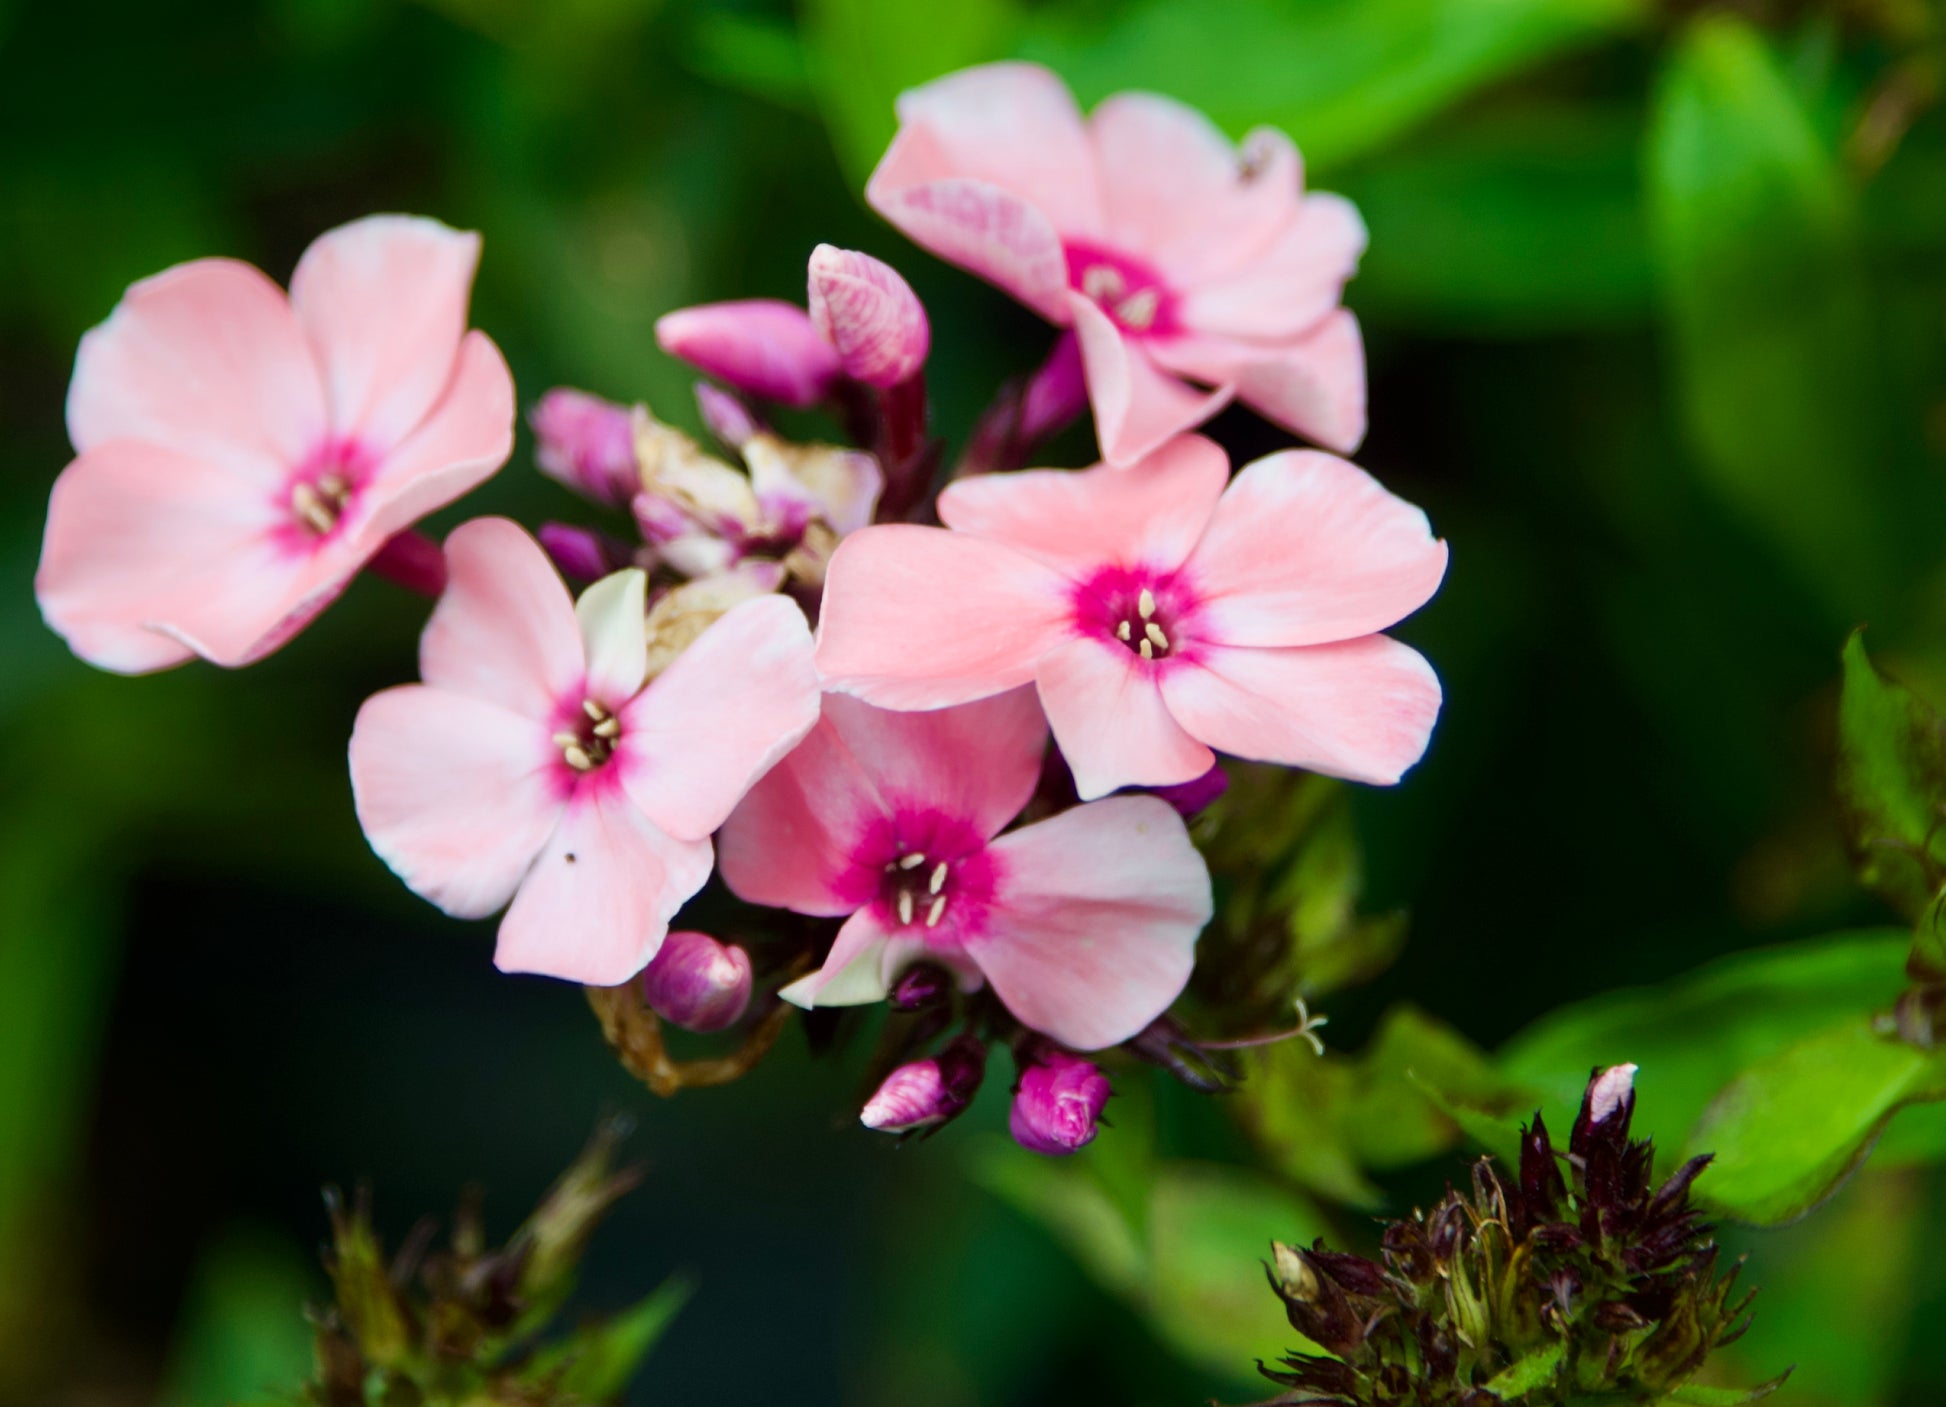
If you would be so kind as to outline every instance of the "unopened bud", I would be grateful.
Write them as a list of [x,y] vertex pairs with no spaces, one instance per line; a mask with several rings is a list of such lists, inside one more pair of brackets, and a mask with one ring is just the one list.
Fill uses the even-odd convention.
[[810,317],[818,332],[834,347],[845,374],[857,381],[884,389],[903,384],[919,372],[926,361],[930,344],[929,324],[923,307],[906,281],[888,265],[865,254],[820,244],[809,260],[808,285]]
[[1051,1046],[1042,1046],[1031,1058],[1035,1061],[1023,1070],[1010,1112],[1010,1130],[1017,1143],[1031,1151],[1053,1156],[1071,1155],[1095,1139],[1099,1117],[1112,1091],[1107,1079],[1092,1062]]
[[544,473],[596,502],[623,505],[641,488],[634,452],[634,437],[629,409],[578,390],[560,387],[547,392],[532,409],[528,418],[537,440],[536,459]]
[[1603,1069],[1589,1086],[1587,1093],[1589,1123],[1594,1126],[1606,1123],[1620,1111],[1632,1111],[1633,1097],[1633,1079],[1639,1067],[1631,1062]]
[[1078,417],[1089,403],[1082,360],[1076,335],[1070,330],[1063,333],[1046,360],[1029,381],[1023,397],[1020,419],[1020,438],[1024,444],[1033,445],[1064,428]]
[[564,576],[575,582],[592,582],[631,565],[629,553],[624,544],[599,531],[553,522],[545,522],[537,530],[538,540]]
[[908,1133],[942,1125],[965,1110],[978,1088],[984,1072],[985,1049],[969,1037],[961,1037],[935,1057],[909,1062],[889,1074],[861,1111],[861,1122],[868,1128],[890,1133]]
[[823,400],[840,372],[839,357],[804,310],[779,300],[757,299],[702,305],[670,313],[656,321],[656,339],[663,350],[740,390],[757,397],[803,408]]
[[698,381],[693,388],[700,416],[712,435],[725,446],[740,451],[747,442],[762,431],[762,425],[740,399],[707,381]]
[[663,1018],[686,1029],[705,1033],[723,1030],[740,1019],[749,1006],[752,983],[752,962],[741,946],[722,943],[708,935],[696,931],[672,930],[641,976],[643,994],[649,1005]]
[[921,963],[907,970],[898,980],[889,994],[890,1004],[897,1010],[911,1012],[938,1005],[953,988],[952,978],[945,970],[933,963]]
[[1193,819],[1224,794],[1229,784],[1228,776],[1219,765],[1213,764],[1207,772],[1188,782],[1153,788],[1153,794],[1171,805],[1186,820]]
[[1313,1303],[1318,1296],[1319,1286],[1318,1277],[1299,1250],[1285,1243],[1273,1242],[1272,1276],[1280,1292],[1285,1299],[1302,1303]]

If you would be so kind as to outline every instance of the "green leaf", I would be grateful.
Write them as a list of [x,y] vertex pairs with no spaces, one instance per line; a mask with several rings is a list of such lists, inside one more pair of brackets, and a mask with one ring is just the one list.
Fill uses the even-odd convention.
[[[1942,822],[1946,820],[1946,726],[1927,702],[1879,672],[1865,650],[1862,631],[1855,631],[1845,643],[1838,727],[1837,787],[1848,841],[1861,882],[1910,915],[1918,915],[1933,896]],[[1923,924],[1913,955],[1940,945],[1935,932]]]
[[312,1368],[312,1334],[302,1309],[316,1294],[318,1277],[313,1263],[297,1245],[239,1228],[224,1234],[201,1254],[187,1291],[159,1400],[161,1407],[209,1407],[305,1382]]
[[1774,1393],[1791,1376],[1788,1370],[1783,1374],[1754,1388],[1744,1389],[1692,1384],[1675,1389],[1665,1400],[1683,1407],[1737,1407],[1758,1401]]
[[1880,1131],[1899,1109],[1912,1102],[1946,1099],[1946,1057],[1930,1055],[1877,1033],[1869,1018],[1852,1018],[1795,1044],[1746,1071],[1724,1089],[1697,1124],[1685,1156],[1710,1152],[1716,1159],[1696,1190],[1704,1202],[1737,1219],[1770,1226],[1794,1220],[1823,1202],[1865,1158]]
[[795,30],[782,21],[714,8],[698,12],[686,35],[685,63],[691,70],[722,85],[774,103],[794,111],[812,111],[817,106],[802,45]]
[[1898,581],[1886,548],[1898,523],[1875,446],[1878,429],[1872,335],[1857,244],[1853,195],[1835,154],[1826,147],[1803,99],[1755,29],[1740,19],[1715,14],[1695,22],[1676,48],[1657,91],[1647,153],[1652,222],[1670,320],[1683,419],[1696,463],[1709,487],[1829,606],[1833,618],[1854,621],[1884,606]]
[[1907,974],[1916,982],[1932,984],[1946,982],[1946,889],[1927,905],[1916,926],[1912,944],[1907,960]]
[[1519,1150],[1519,1126],[1524,1116],[1502,1106],[1489,1107],[1442,1090],[1428,1080],[1415,1074],[1410,1076],[1413,1082],[1437,1108],[1456,1124],[1469,1138],[1508,1166],[1517,1165]]
[[1517,1400],[1527,1393],[1553,1382],[1567,1346],[1564,1341],[1557,1341],[1527,1355],[1489,1380],[1485,1386],[1485,1391],[1504,1399]]
[[578,1402],[601,1403],[619,1401],[648,1355],[695,1290],[693,1282],[678,1275],[633,1306],[600,1323],[578,1331],[569,1340],[536,1357],[536,1364],[546,1361],[563,1368],[559,1388]]

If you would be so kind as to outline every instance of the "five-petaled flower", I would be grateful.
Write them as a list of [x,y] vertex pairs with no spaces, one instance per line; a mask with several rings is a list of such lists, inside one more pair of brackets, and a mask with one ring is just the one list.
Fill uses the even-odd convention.
[[671,915],[706,882],[713,861],[709,838],[753,782],[795,745],[816,720],[819,703],[808,628],[797,605],[781,597],[765,596],[732,608],[656,677],[646,681],[645,575],[633,568],[602,579],[574,602],[539,546],[510,521],[482,518],[457,528],[446,543],[451,580],[421,639],[422,684],[388,689],[365,702],[354,727],[349,756],[358,816],[374,849],[415,891],[457,917],[482,917],[509,903],[494,961],[502,970],[540,973],[597,985],[619,985],[644,968],[663,943]]
[[1000,835],[1032,797],[1041,771],[1047,727],[1032,692],[1022,689],[953,710],[891,713],[843,696],[826,696],[823,717],[802,744],[752,789],[718,836],[723,879],[744,900],[813,915],[848,916],[821,970],[786,989],[784,996],[804,1006],[855,1004],[882,999],[905,967],[923,959],[945,965],[968,987],[987,982],[1019,1021],[1077,1049],[1098,1049],[1133,1036],[1170,1005],[1189,978],[1197,935],[1212,913],[1208,872],[1174,809],[1154,797],[1124,797],[1083,805]]
[[330,231],[312,243],[296,267],[288,296],[256,268],[230,259],[202,259],[175,267],[131,287],[110,318],[82,339],[66,408],[76,455],[53,489],[36,586],[44,617],[81,657],[102,668],[133,674],[177,665],[197,655],[227,666],[245,665],[277,649],[329,603],[394,534],[485,481],[511,452],[515,405],[511,376],[492,341],[466,324],[480,237],[424,219],[378,215]]
[[1337,196],[1303,193],[1299,155],[1283,133],[1258,128],[1236,148],[1199,112],[1159,95],[1131,92],[1109,98],[1085,122],[1061,79],[1039,66],[1009,62],[968,69],[906,93],[899,100],[900,131],[866,187],[869,203],[916,242],[992,282],[1079,338],[1104,458],[1118,466],[1139,458],[1236,397],[1276,422],[1336,451],[1355,450],[1365,430],[1365,370],[1359,326],[1339,300],[1366,242],[1363,224],[1350,204]]
[[1441,702],[1439,683],[1423,657],[1380,633],[1428,601],[1442,579],[1448,553],[1421,513],[1349,463],[1318,451],[1283,451],[1250,464],[1231,481],[1223,450],[1199,436],[1181,436],[1132,470],[1026,471],[961,479],[940,495],[939,514],[949,529],[883,524],[848,536],[831,560],[819,631],[818,663],[827,687],[894,709],[937,709],[1036,683],[1055,737],[1085,799],[1126,786],[1182,784],[1205,774],[1216,750],[1365,782],[1391,784],[1422,755]]

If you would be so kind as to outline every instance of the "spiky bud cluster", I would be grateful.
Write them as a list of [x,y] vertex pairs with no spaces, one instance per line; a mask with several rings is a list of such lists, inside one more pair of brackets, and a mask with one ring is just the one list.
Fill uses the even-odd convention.
[[1572,1402],[1656,1403],[1692,1377],[1712,1351],[1742,1334],[1750,1294],[1732,1298],[1736,1268],[1719,1278],[1713,1229],[1689,1200],[1690,1187],[1710,1157],[1693,1158],[1657,1188],[1652,1181],[1652,1145],[1628,1137],[1634,1102],[1631,1065],[1597,1072],[1589,1085],[1563,1159],[1538,1113],[1523,1134],[1516,1178],[1485,1158],[1473,1167],[1470,1192],[1452,1190],[1432,1209],[1386,1227],[1380,1259],[1278,1245],[1268,1272],[1295,1329],[1329,1354],[1294,1353],[1265,1375],[1291,1389],[1274,1404],[1329,1403],[1357,1407],[1491,1407],[1504,1403],[1549,1407]]

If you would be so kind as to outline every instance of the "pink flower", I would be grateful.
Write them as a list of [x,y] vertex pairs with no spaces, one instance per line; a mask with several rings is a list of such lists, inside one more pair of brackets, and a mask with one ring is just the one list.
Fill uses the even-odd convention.
[[328,232],[309,246],[293,275],[289,297],[257,269],[230,259],[202,259],[175,267],[131,287],[109,319],[83,337],[66,406],[70,435],[78,453],[53,488],[36,587],[44,617],[81,657],[105,669],[132,674],[173,666],[198,655],[228,667],[247,664],[277,649],[328,604],[395,533],[479,485],[507,459],[512,443],[515,393],[505,362],[485,334],[467,331],[467,305],[481,240],[426,219],[379,215]]
[[1019,1021],[1078,1049],[1113,1045],[1140,1030],[1176,998],[1190,974],[1196,937],[1212,913],[1208,873],[1176,812],[1154,797],[1131,797],[1084,805],[999,836],[1036,790],[1045,743],[1045,723],[1030,691],[1020,690],[964,707],[929,713],[889,713],[841,696],[827,696],[819,725],[737,808],[719,837],[722,877],[745,900],[818,916],[848,916],[821,971],[785,989],[784,996],[803,1006],[856,1004],[882,999],[907,965],[926,960],[951,968],[967,986],[987,981]]
[[1070,1155],[1094,1140],[1097,1124],[1111,1092],[1109,1081],[1092,1062],[1045,1044],[1033,1052],[1021,1075],[1010,1112],[1009,1128],[1017,1143],[1031,1151],[1054,1156]]
[[561,387],[548,391],[530,411],[529,420],[536,439],[536,459],[542,471],[565,486],[599,503],[624,507],[641,488],[634,452],[634,418],[629,408],[572,388]]
[[811,256],[808,272],[809,313],[816,328],[837,352],[845,374],[856,381],[883,389],[900,385],[920,373],[930,349],[929,323],[922,305],[906,281],[893,268],[865,254],[820,243]]
[[754,299],[701,305],[665,314],[654,327],[658,345],[666,352],[751,395],[801,408],[816,404],[828,394],[841,371],[839,355],[815,326],[807,311],[778,299]]
[[894,709],[932,709],[990,696],[1034,682],[1083,799],[1124,787],[1175,785],[1201,777],[1213,762],[1213,750],[1389,785],[1422,755],[1440,704],[1440,686],[1423,657],[1378,633],[1424,604],[1440,583],[1448,554],[1421,514],[1350,463],[1317,451],[1285,451],[1252,463],[1230,481],[1224,452],[1202,437],[1182,436],[1145,460],[1138,474],[1108,469],[990,474],[954,482],[939,498],[944,529],[906,525],[871,526],[846,538],[830,562],[817,657],[827,687]]
[[643,969],[661,947],[670,917],[707,880],[713,859],[709,839],[750,785],[810,729],[819,709],[808,630],[798,607],[782,597],[762,597],[730,609],[663,672],[646,682],[645,576],[637,569],[608,576],[573,602],[538,544],[506,519],[480,519],[457,528],[446,543],[451,580],[421,639],[422,684],[389,689],[366,701],[355,723],[349,756],[358,816],[373,849],[414,891],[457,917],[483,917],[512,901],[500,928],[496,966],[599,985],[618,985]]
[[1356,320],[1338,304],[1365,244],[1365,229],[1352,206],[1337,196],[1303,194],[1299,154],[1280,132],[1259,128],[1237,149],[1202,114],[1157,94],[1125,93],[1106,100],[1085,121],[1059,77],[1033,64],[998,63],[950,75],[901,96],[899,133],[867,185],[869,203],[917,243],[981,276],[1079,337],[1105,460],[1120,465],[1136,460],[1236,396],[1279,424],[1345,453],[1361,442],[1366,421],[1363,351]]

